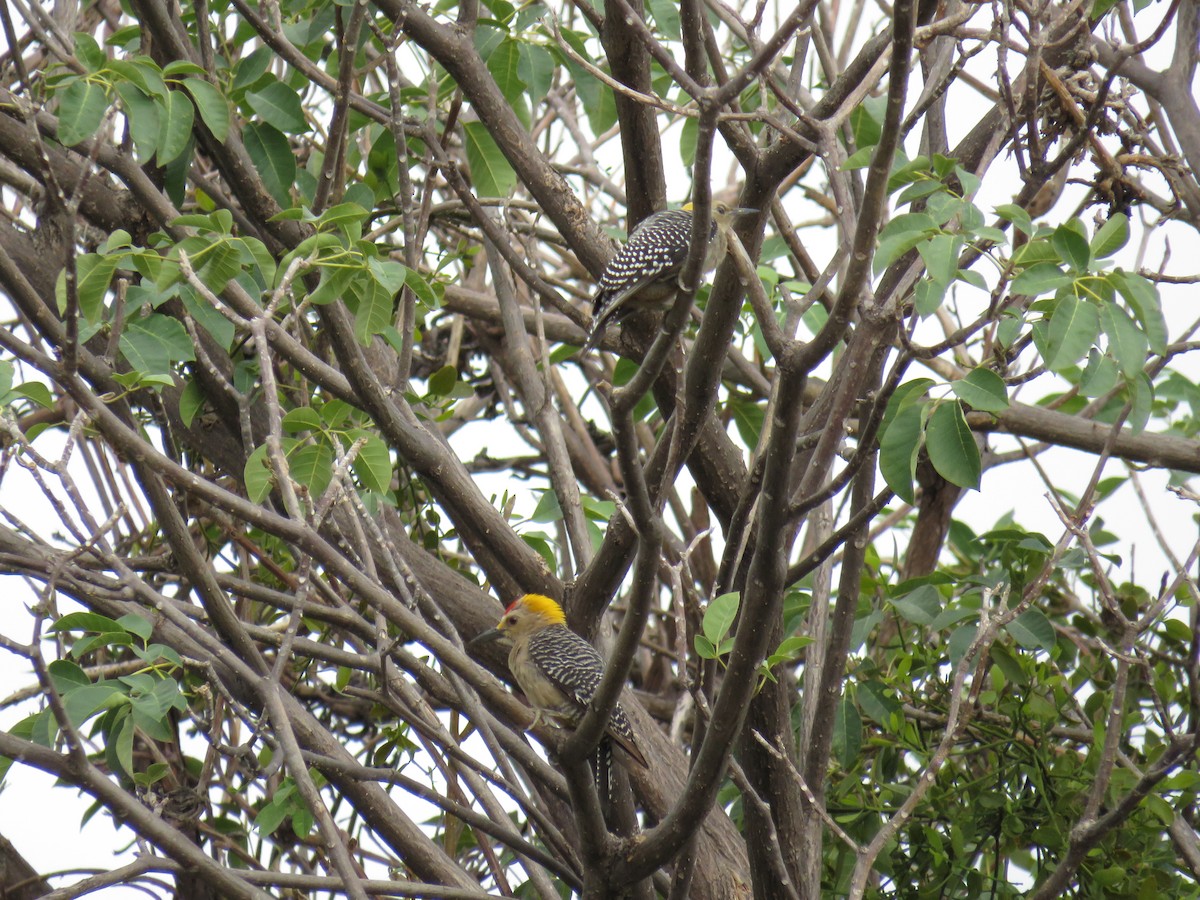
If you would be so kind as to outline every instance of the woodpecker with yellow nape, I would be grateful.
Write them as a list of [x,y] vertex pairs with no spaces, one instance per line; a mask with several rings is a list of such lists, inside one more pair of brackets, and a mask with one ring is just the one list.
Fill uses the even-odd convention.
[[[681,209],[660,211],[649,216],[634,229],[625,245],[608,264],[599,281],[599,289],[594,299],[592,320],[582,352],[586,353],[598,344],[608,324],[635,309],[664,309],[670,306],[680,288],[679,280],[690,249],[693,218],[691,203]],[[712,203],[712,218],[707,249],[700,276],[711,270],[723,259],[728,247],[728,233],[735,217],[757,210],[730,206],[722,202]]]
[[[567,627],[564,611],[553,599],[537,594],[526,594],[507,607],[496,627],[482,633],[470,642],[472,646],[503,637],[512,640],[508,663],[513,676],[535,710],[534,727],[544,714],[571,728],[580,723],[595,695],[604,673],[605,662],[593,646]],[[600,749],[602,757],[608,756],[607,740],[617,744],[637,763],[648,769],[648,762],[638,746],[626,711],[618,702],[612,709]],[[609,773],[596,771],[597,780]]]

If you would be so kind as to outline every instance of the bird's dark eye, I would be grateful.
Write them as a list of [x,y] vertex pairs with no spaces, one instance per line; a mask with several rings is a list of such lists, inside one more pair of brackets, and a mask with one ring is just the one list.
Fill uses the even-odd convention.
[[516,624],[517,620],[517,616],[511,615],[506,620],[507,624],[511,625]]

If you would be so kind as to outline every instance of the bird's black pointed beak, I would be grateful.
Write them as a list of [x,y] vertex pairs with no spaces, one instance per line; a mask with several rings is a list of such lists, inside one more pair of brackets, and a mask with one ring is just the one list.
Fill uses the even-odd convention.
[[467,643],[466,646],[470,650],[504,637],[504,633],[498,628],[491,628],[481,633]]

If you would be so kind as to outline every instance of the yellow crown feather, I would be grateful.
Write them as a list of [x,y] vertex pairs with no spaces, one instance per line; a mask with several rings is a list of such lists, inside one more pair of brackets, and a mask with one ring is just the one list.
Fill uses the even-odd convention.
[[539,594],[526,594],[510,605],[506,612],[520,605],[554,624],[566,624],[566,618],[564,612],[559,604],[550,598]]

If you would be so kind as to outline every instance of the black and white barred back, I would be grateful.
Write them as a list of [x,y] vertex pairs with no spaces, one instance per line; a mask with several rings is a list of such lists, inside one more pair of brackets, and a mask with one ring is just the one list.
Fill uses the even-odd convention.
[[[678,209],[658,212],[644,219],[635,229],[624,246],[608,265],[601,277],[598,291],[594,298],[592,323],[585,349],[593,348],[609,322],[619,318],[631,308],[654,308],[670,300],[678,289],[678,277],[686,260],[690,246],[693,215],[690,210]],[[715,221],[711,224],[710,243],[716,237],[717,225]],[[628,304],[635,297],[637,304]]]

